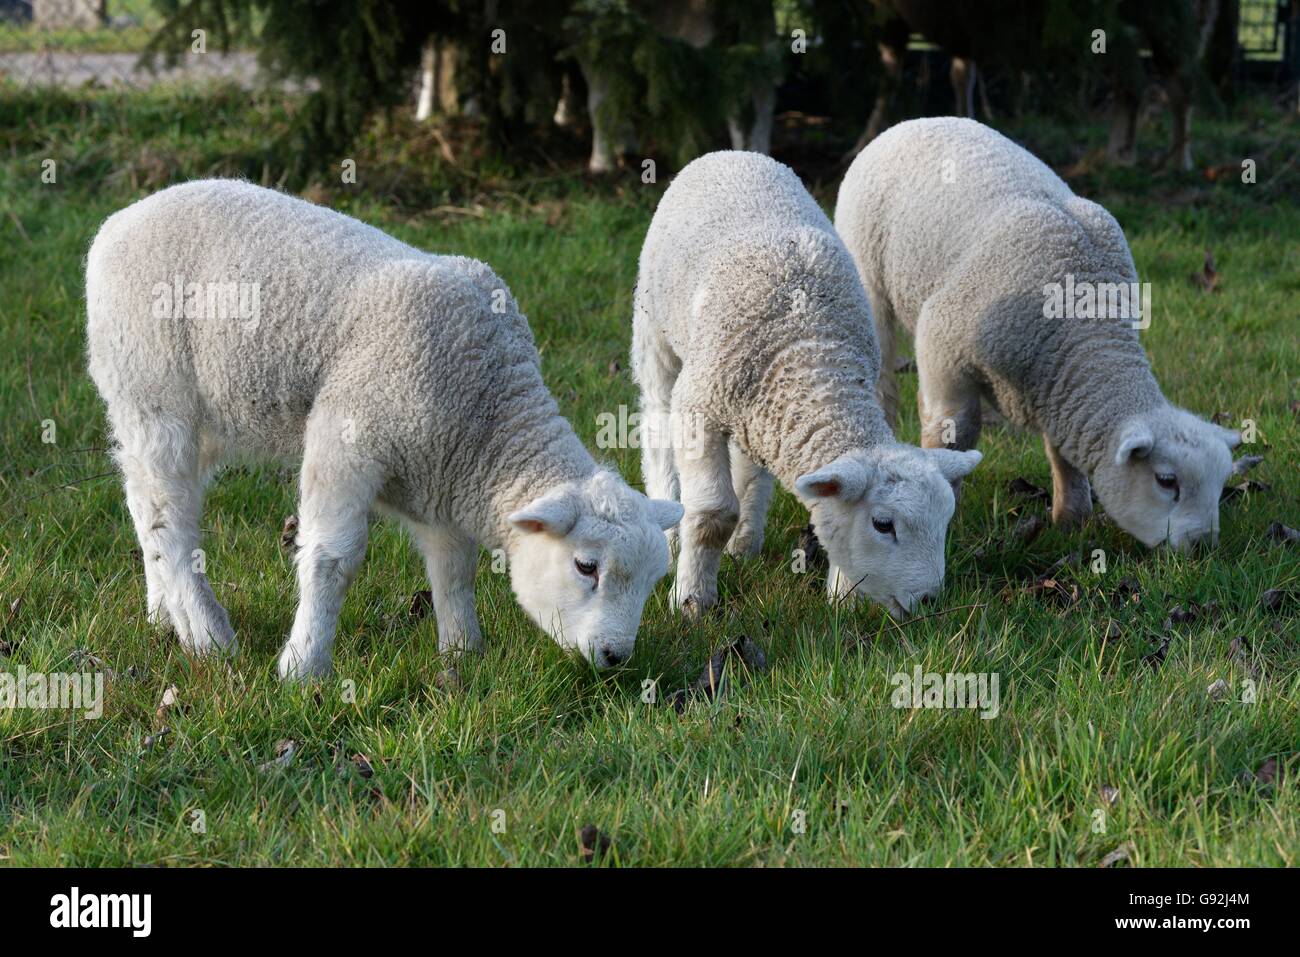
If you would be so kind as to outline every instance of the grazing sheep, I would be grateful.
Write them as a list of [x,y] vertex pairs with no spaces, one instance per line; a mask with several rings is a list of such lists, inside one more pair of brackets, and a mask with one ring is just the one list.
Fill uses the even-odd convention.
[[236,648],[234,632],[208,581],[199,545],[203,487],[225,454],[246,451],[302,461],[297,563],[300,603],[278,670],[286,679],[327,674],[343,594],[363,560],[371,505],[402,519],[426,559],[441,649],[476,648],[482,643],[473,598],[478,544],[506,551],[518,601],[539,626],[601,667],[630,655],[644,602],[670,561],[664,532],[682,515],[677,503],[651,501],[594,463],[544,386],[532,334],[503,282],[481,261],[423,253],[349,217],[245,182],[211,179],[180,185],[153,195],[108,218],[94,241],[87,263],[89,368],[108,408],[131,515],[144,553],[149,618],[161,623],[165,611],[185,648],[198,653]]
[[868,146],[852,164],[840,189],[835,220],[867,288],[883,356],[882,403],[892,424],[898,403],[893,371],[895,322],[915,335],[923,446],[970,449],[978,442],[981,396],[995,404],[1010,421],[1042,433],[1054,480],[1053,518],[1066,525],[1091,512],[1090,486],[1113,520],[1150,547],[1166,540],[1179,549],[1218,535],[1218,499],[1240,436],[1171,405],[1161,393],[1135,331],[1150,321],[1150,302],[1143,305],[1136,270],[1122,230],[1105,208],[1076,196],[1047,166],[1002,135],[970,119],[940,118],[909,121],[893,127]]
[[980,454],[914,448],[896,442],[874,397],[880,357],[870,327],[869,306],[851,259],[828,219],[791,170],[761,154],[719,151],[697,159],[680,172],[659,203],[643,248],[635,297],[632,360],[646,426],[641,442],[647,494],[680,499],[686,509],[672,602],[693,617],[715,603],[721,549],[744,556],[760,551],[774,476],[806,502],[832,566],[827,589],[832,596],[865,593],[899,616],[938,591],[943,578],[945,530],[955,507],[950,482],[973,469]]

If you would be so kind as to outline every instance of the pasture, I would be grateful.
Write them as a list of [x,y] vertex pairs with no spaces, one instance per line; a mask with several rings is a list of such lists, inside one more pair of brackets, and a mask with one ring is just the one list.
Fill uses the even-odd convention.
[[[950,532],[946,591],[925,616],[895,623],[878,606],[829,606],[822,567],[791,568],[806,512],[780,491],[761,560],[723,563],[720,607],[694,627],[669,612],[666,579],[651,597],[631,663],[604,675],[569,657],[528,621],[484,553],[477,604],[488,650],[447,681],[431,618],[412,610],[412,595],[427,587],[418,554],[394,524],[373,524],[367,560],[341,614],[333,680],[318,686],[281,687],[273,666],[294,614],[294,576],[280,528],[295,509],[294,470],[271,465],[230,468],[211,487],[203,526],[210,578],[242,641],[234,663],[192,661],[144,620],[144,578],[96,393],[84,370],[84,255],[99,223],[113,211],[172,181],[233,174],[276,186],[277,165],[266,144],[284,109],[233,88],[211,96],[163,87],[132,95],[5,90],[0,132],[0,668],[42,673],[92,670],[105,675],[104,716],[94,720],[56,710],[0,709],[0,862],[18,865],[572,865],[581,863],[584,825],[609,837],[599,865],[1097,865],[1118,849],[1120,866],[1300,865],[1300,546],[1270,540],[1270,524],[1300,525],[1300,127],[1263,100],[1235,109],[1232,120],[1198,119],[1198,146],[1224,173],[1090,172],[1086,152],[1105,143],[1099,125],[1005,127],[1118,217],[1153,296],[1154,319],[1142,338],[1167,396],[1196,413],[1255,423],[1253,486],[1224,503],[1219,549],[1188,556],[1148,551],[1098,516],[1080,530],[1018,537],[1016,525],[1048,504],[1011,489],[1016,478],[1051,488],[1039,437],[992,424]],[[548,386],[587,445],[636,483],[637,449],[595,449],[600,414],[637,408],[627,360],[637,252],[664,183],[643,185],[637,169],[595,184],[567,165],[509,164],[444,131],[379,123],[357,156],[357,184],[319,183],[304,193],[427,250],[481,257],[507,281],[534,328]],[[998,711],[894,707],[892,675],[921,673],[997,675]],[[764,649],[766,669],[729,664],[724,695],[693,695],[679,714],[668,699],[697,679],[711,653],[744,634]],[[904,374],[902,438],[916,442],[915,374]],[[832,206],[838,173],[797,168],[825,206]],[[1241,157],[1257,159],[1257,182],[1241,183]],[[42,183],[42,160],[56,160],[57,182]]]

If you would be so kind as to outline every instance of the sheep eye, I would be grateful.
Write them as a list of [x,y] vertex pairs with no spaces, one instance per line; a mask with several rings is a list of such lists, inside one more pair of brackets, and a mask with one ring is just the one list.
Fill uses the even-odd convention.
[[1175,494],[1174,500],[1177,502],[1180,496],[1180,490],[1178,481],[1176,476],[1172,474],[1161,473],[1157,473],[1155,477],[1158,484],[1163,488],[1173,490]]
[[585,576],[596,578],[597,568],[597,563],[594,561],[584,561],[580,559],[575,559],[575,566],[579,573]]
[[892,520],[885,520],[874,518],[872,520],[873,526],[877,532],[883,535],[890,535],[896,537],[894,524]]

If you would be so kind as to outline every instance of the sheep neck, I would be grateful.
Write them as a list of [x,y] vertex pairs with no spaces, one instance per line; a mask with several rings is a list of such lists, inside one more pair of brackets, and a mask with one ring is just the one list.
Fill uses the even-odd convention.
[[490,462],[486,467],[482,485],[486,492],[486,501],[476,533],[480,541],[490,549],[507,547],[512,534],[508,516],[560,486],[589,479],[599,469],[597,464],[566,420],[553,411],[501,430],[501,439],[491,451]]
[[1098,323],[1091,327],[1076,327],[1074,336],[1056,353],[1056,360],[1040,379],[1043,384],[1035,397],[1036,415],[1047,438],[1071,464],[1091,475],[1105,460],[1117,430],[1131,417],[1168,406],[1136,336],[1115,337],[1115,331]]

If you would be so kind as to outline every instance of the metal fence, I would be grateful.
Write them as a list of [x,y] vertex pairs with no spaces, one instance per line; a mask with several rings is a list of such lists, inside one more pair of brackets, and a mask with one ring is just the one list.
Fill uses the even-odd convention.
[[257,77],[255,55],[249,52],[189,51],[173,65],[141,61],[141,54],[161,21],[148,0],[0,0],[0,79],[30,87],[106,87],[145,88],[161,82],[225,80],[251,88]]

